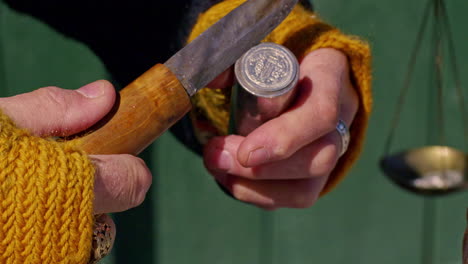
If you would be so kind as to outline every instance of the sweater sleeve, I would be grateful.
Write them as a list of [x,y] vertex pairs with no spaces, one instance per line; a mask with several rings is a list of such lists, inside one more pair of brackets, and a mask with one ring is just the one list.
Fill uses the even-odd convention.
[[0,112],[0,263],[87,263],[91,252],[93,230],[94,168],[84,152],[80,151],[72,142],[58,142],[52,139],[46,139],[32,136],[25,130],[17,128],[9,118]]
[[[358,158],[361,152],[372,106],[371,84],[370,49],[367,43],[353,36],[347,36],[335,28],[321,21],[316,15],[298,4],[285,20],[262,41],[267,42],[274,42],[286,46],[295,54],[299,61],[312,51],[322,48],[333,48],[341,51],[347,56],[350,67],[352,81],[359,96],[359,110],[350,128],[351,140],[348,150],[339,160],[335,168],[332,172],[322,194],[328,193],[332,189],[340,182]],[[194,110],[192,116],[210,121],[219,134],[227,134],[229,112],[229,103],[228,95],[222,96],[223,91],[210,89],[203,89],[193,97]],[[199,16],[198,20],[191,33],[188,42],[192,40],[228,13],[244,2],[246,0],[226,0],[211,8]]]

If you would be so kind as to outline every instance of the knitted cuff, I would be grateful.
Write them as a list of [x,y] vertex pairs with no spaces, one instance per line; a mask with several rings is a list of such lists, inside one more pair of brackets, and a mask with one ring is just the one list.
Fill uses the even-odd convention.
[[94,168],[87,156],[70,142],[62,143],[53,140],[31,136],[26,130],[18,129],[10,119],[0,112],[0,263],[87,263],[90,253],[93,230]]
[[[331,174],[322,194],[329,192],[345,175],[360,154],[364,140],[372,105],[370,64],[371,58],[369,45],[355,37],[347,36],[331,26],[320,21],[314,14],[298,4],[285,20],[262,41],[267,42],[274,42],[285,46],[291,50],[300,61],[310,52],[322,48],[333,48],[341,51],[347,55],[350,66],[352,80],[359,97],[360,107],[350,128],[351,140],[348,150],[339,160],[335,168]],[[226,133],[229,113],[229,97],[220,90],[203,89],[192,98],[195,108],[191,114],[197,118],[195,119],[210,122],[194,123],[195,128],[202,126],[206,129],[207,124],[211,122],[215,131],[221,135]],[[189,42],[196,38],[201,33],[246,0],[227,0],[216,5],[200,16],[189,38]]]

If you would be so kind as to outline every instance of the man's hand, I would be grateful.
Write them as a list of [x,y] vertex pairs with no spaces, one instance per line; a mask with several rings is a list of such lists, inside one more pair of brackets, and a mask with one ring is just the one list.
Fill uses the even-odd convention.
[[[70,136],[87,129],[105,116],[113,106],[115,99],[115,91],[113,85],[106,81],[97,81],[84,86],[77,90],[66,90],[55,87],[45,87],[32,92],[7,98],[0,98],[0,109],[16,122],[17,126],[28,129],[32,134],[43,137],[50,136]],[[151,184],[152,178],[150,171],[141,159],[130,155],[91,155],[90,157],[96,167],[95,184],[95,199],[94,206],[95,214],[123,211],[137,206],[142,203]]]
[[[292,105],[278,117],[266,122],[245,137],[234,135],[214,138],[205,146],[204,157],[205,166],[214,175],[215,179],[239,200],[253,204],[265,209],[270,210],[282,207],[305,208],[314,204],[325,185],[338,160],[341,148],[341,140],[336,128],[339,119],[343,120],[349,128],[358,109],[358,97],[350,81],[348,61],[345,55],[335,49],[319,49],[307,55],[300,64],[300,77],[296,97]],[[219,78],[215,83],[219,86]]]

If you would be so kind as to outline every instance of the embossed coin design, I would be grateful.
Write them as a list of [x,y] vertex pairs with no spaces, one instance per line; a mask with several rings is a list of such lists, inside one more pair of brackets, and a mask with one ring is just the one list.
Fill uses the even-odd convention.
[[297,81],[299,74],[298,67],[298,63],[291,51],[280,45],[273,43],[262,43],[257,46],[252,48],[241,57],[235,64],[235,72],[237,80],[242,87],[253,95],[270,98],[279,96],[287,92],[292,89]]

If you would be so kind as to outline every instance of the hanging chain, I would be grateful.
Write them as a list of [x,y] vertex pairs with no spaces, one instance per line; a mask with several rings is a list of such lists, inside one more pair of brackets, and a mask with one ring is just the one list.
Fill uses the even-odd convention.
[[437,99],[436,108],[437,111],[436,116],[436,122],[435,126],[438,132],[437,137],[437,143],[440,145],[446,145],[445,129],[444,108],[444,93],[443,89],[444,85],[443,74],[443,64],[444,60],[443,53],[443,44],[442,42],[444,37],[442,28],[441,17],[441,10],[442,0],[434,0],[434,32],[435,44],[433,58],[434,56],[434,66],[436,81],[436,95],[437,93],[436,101]]
[[460,107],[464,132],[464,140],[465,148],[468,148],[468,109],[465,101],[459,74],[459,70],[456,61],[455,48],[453,38],[446,8],[445,1],[441,0],[428,0],[423,14],[423,18],[417,35],[415,45],[412,52],[403,85],[400,91],[397,102],[397,107],[395,110],[390,129],[390,132],[385,144],[384,154],[388,155],[395,136],[398,125],[412,79],[415,66],[427,26],[432,6],[434,13],[434,48],[433,53],[435,72],[436,96],[436,122],[435,126],[438,133],[438,143],[444,145],[446,143],[443,87],[444,86],[443,73],[443,40],[447,38],[450,64],[453,72],[459,107]]
[[447,33],[448,46],[449,56],[453,73],[455,83],[455,87],[457,94],[458,98],[458,102],[460,109],[462,118],[464,137],[464,144],[465,150],[468,150],[468,111],[465,100],[460,77],[458,65],[456,59],[454,42],[449,19],[445,3],[443,0],[441,3],[441,14],[443,23],[443,26]]
[[423,14],[423,18],[416,38],[416,42],[412,52],[410,60],[408,69],[405,77],[404,84],[401,88],[397,103],[397,107],[394,114],[391,125],[390,133],[388,137],[385,145],[384,154],[388,156],[390,149],[400,118],[401,114],[410,85],[412,79],[417,57],[421,47],[422,41],[428,20],[430,12],[430,8],[433,1],[432,0],[428,0],[425,10]]

